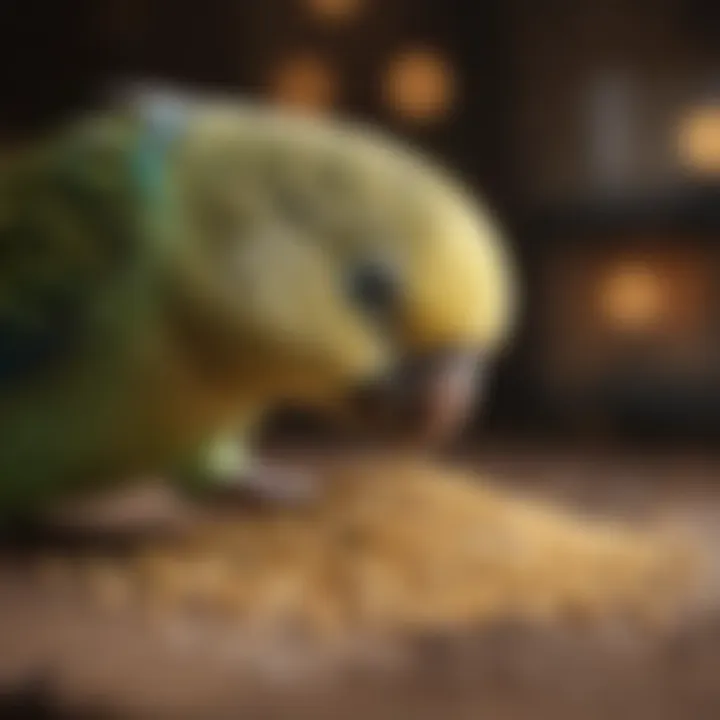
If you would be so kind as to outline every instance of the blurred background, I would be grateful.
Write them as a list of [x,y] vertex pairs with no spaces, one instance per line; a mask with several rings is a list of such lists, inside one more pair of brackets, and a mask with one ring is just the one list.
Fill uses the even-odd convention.
[[588,438],[712,442],[720,432],[720,4],[709,0],[489,0],[218,0],[161,2],[107,0],[48,3],[37,0],[3,0],[0,16],[2,92],[0,130],[6,138],[34,133],[100,98],[109,79],[146,78],[243,93],[316,112],[344,115],[379,123],[447,161],[483,194],[504,224],[525,278],[524,309],[519,336],[502,366],[479,424],[485,432]]

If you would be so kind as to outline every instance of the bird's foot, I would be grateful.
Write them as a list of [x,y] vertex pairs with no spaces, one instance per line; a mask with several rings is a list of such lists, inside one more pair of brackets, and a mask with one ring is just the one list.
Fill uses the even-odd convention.
[[264,462],[256,465],[250,471],[241,471],[236,475],[224,478],[208,487],[203,494],[203,501],[222,507],[259,507],[296,508],[310,506],[316,502],[320,494],[319,482],[311,471],[293,468],[285,465]]

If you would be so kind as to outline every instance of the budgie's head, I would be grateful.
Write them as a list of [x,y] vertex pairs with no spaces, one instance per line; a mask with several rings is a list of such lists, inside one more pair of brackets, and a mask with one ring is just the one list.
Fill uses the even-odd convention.
[[512,320],[515,292],[509,259],[488,214],[453,180],[408,149],[374,133],[338,123],[279,114],[263,108],[217,106],[197,112],[169,161],[174,171],[172,202],[179,203],[181,223],[174,231],[186,310],[204,318],[208,347],[223,337],[223,357],[233,357],[242,376],[262,390],[326,403],[350,396],[373,417],[374,409],[391,406],[430,428],[454,391],[457,417],[470,403],[477,370],[489,363],[504,343]]

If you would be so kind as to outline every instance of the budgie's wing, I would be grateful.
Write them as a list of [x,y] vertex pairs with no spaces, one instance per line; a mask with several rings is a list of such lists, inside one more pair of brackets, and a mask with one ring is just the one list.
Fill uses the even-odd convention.
[[84,320],[102,285],[116,269],[128,249],[129,196],[121,142],[118,133],[99,124],[66,132],[8,161],[0,169],[0,381],[5,381],[52,361],[78,342],[82,334]]

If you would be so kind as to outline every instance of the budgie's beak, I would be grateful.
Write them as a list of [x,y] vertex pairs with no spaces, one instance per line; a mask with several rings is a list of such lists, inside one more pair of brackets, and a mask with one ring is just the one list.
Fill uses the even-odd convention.
[[389,439],[409,443],[438,444],[457,434],[468,420],[478,399],[483,373],[483,365],[477,353],[458,351],[432,353],[410,359],[400,365],[396,371],[359,389],[353,400],[353,406],[359,418],[371,431]]

